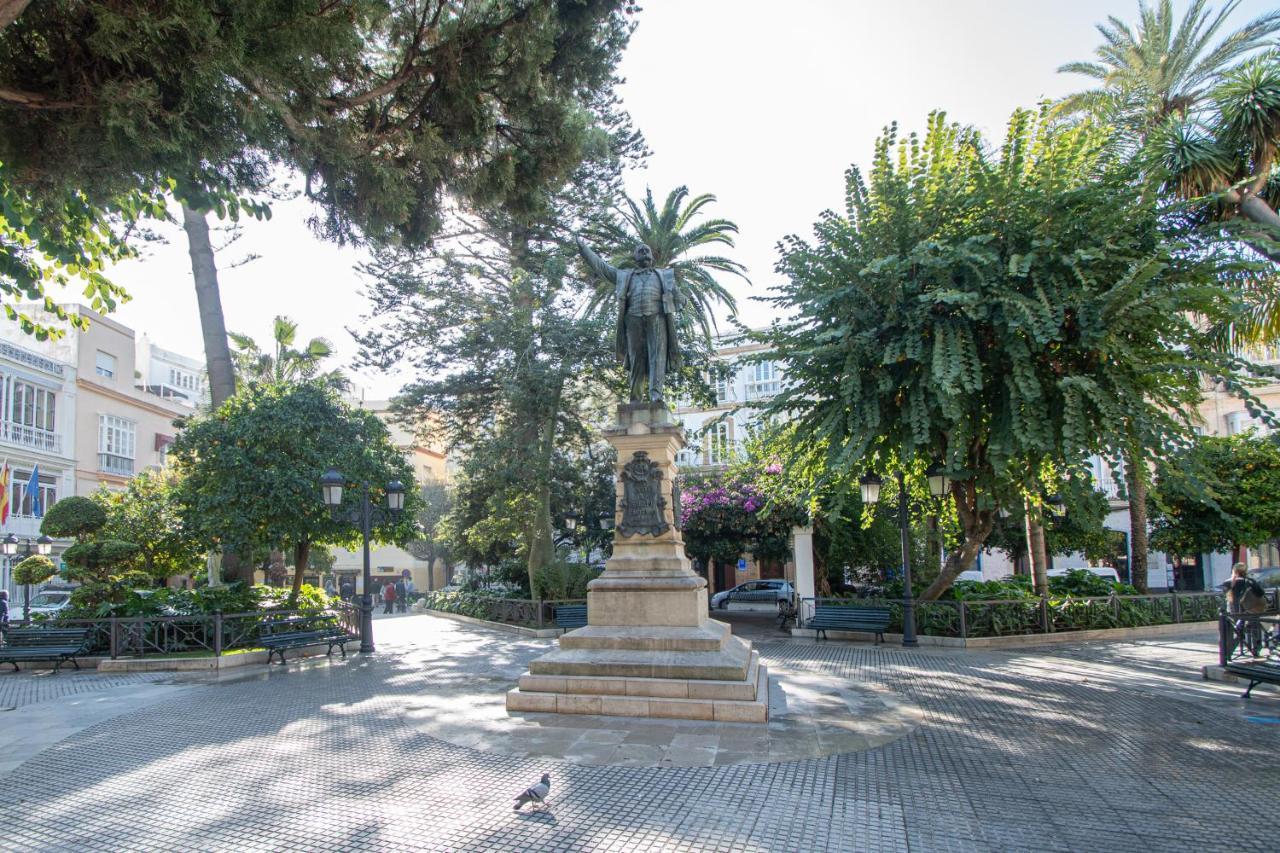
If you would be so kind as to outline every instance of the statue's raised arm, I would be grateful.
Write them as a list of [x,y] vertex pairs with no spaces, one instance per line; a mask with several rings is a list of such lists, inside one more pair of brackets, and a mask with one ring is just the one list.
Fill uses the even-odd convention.
[[600,278],[608,282],[612,285],[616,285],[617,281],[618,268],[612,266],[591,249],[581,237],[575,237],[575,242],[580,254],[590,269]]

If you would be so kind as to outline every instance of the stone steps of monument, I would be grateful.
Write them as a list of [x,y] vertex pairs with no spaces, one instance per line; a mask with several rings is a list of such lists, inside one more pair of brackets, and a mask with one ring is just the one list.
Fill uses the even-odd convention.
[[601,678],[642,678],[738,681],[746,679],[751,657],[751,647],[739,639],[731,637],[722,649],[715,651],[683,651],[640,649],[559,648],[531,661],[530,672],[537,675],[585,676]]
[[605,695],[655,698],[736,701],[752,701],[755,696],[759,666],[759,654],[753,651],[747,676],[743,681],[646,678],[618,678],[604,677],[525,674],[519,680],[520,691],[530,693],[552,693],[578,695]]
[[732,635],[726,626],[722,629],[719,623],[708,623],[707,627],[634,627],[589,625],[562,635],[560,639],[560,647],[566,649],[620,649],[667,651],[720,651],[727,645]]
[[509,712],[522,712],[685,719],[733,723],[767,723],[769,714],[768,701],[769,696],[767,667],[759,663],[754,669],[754,692],[750,700],[728,700],[705,698],[665,698],[649,696],[531,691],[516,687],[506,694],[506,707]]

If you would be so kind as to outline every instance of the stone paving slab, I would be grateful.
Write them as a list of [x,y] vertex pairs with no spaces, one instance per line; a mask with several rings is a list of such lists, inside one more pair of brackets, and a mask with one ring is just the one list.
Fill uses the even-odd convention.
[[[1280,727],[1250,723],[1248,718],[1280,714],[1280,700],[1242,702],[1233,688],[1196,680],[1213,646],[1200,640],[1010,653],[918,651],[834,643],[763,642],[758,646],[768,667],[835,683],[863,684],[904,697],[923,711],[918,729],[876,748],[797,760],[712,766],[593,766],[545,756],[483,751],[426,734],[412,707],[440,699],[433,714],[464,721],[473,711],[459,685],[500,695],[547,645],[424,616],[379,621],[379,656],[275,668],[267,674],[195,687],[90,725],[45,749],[0,781],[0,823],[4,850],[725,850],[1276,850],[1271,821],[1238,819],[1240,814],[1271,814],[1280,795],[1280,775],[1274,770]],[[510,798],[545,771],[553,775],[549,812],[513,814]],[[611,729],[591,737],[648,761],[660,741],[656,733]],[[693,754],[723,747],[725,739],[690,736],[670,743]]]

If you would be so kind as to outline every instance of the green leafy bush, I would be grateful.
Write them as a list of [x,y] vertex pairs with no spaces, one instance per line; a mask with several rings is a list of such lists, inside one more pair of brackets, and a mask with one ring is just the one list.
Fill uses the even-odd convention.
[[12,578],[15,583],[21,585],[36,585],[42,583],[57,574],[57,568],[49,557],[42,555],[33,555],[26,558],[12,568]]
[[589,566],[583,563],[555,562],[539,569],[534,576],[535,597],[544,600],[580,599],[586,597],[588,583],[596,576],[596,572]]
[[52,537],[75,538],[82,541],[102,528],[107,522],[106,513],[98,503],[88,497],[74,496],[57,501],[47,512],[41,524],[41,533]]

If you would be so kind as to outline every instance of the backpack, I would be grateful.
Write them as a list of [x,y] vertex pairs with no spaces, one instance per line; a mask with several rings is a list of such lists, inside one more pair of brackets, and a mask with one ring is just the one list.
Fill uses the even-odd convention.
[[1266,612],[1268,602],[1266,597],[1265,590],[1255,578],[1245,578],[1246,585],[1243,593],[1240,597],[1239,608],[1242,613],[1251,614],[1260,614]]

